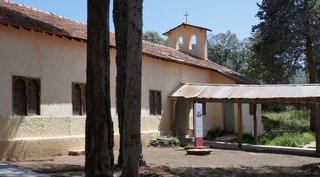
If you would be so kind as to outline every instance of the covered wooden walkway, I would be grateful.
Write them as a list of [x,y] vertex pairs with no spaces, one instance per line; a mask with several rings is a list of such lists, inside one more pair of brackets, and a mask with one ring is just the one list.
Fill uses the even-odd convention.
[[278,104],[301,105],[315,107],[316,127],[316,153],[320,153],[320,123],[319,114],[320,92],[320,84],[310,84],[288,85],[243,85],[237,84],[227,85],[205,84],[201,83],[197,84],[193,83],[185,83],[179,85],[169,96],[171,99],[176,100],[186,99],[192,101],[205,102],[234,103],[238,103],[238,140],[238,148],[242,148],[242,136],[243,132],[242,127],[242,103],[252,103],[254,110],[254,143],[256,146],[258,142],[257,133],[257,122],[256,105],[265,103],[270,104]]

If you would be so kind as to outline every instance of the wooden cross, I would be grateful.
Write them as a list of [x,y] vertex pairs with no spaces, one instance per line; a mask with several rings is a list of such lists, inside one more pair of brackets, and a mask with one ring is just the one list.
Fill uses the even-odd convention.
[[187,22],[187,18],[189,15],[186,11],[185,15],[182,15],[186,17],[186,24]]

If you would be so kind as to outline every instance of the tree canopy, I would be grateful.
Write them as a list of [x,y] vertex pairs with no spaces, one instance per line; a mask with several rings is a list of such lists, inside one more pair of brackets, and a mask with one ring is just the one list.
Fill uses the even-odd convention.
[[[254,38],[252,38],[252,48],[253,54],[249,62],[251,67],[260,72],[260,74],[256,76],[267,83],[290,83],[297,74],[298,72],[305,71],[308,75],[309,83],[316,83],[318,74],[320,55],[319,57],[320,33],[320,1],[316,0],[288,0],[284,1],[274,0],[263,0],[261,4],[258,5],[260,9],[257,14],[257,17],[262,21],[258,24],[253,26],[252,30],[254,34]],[[315,131],[315,119],[312,108],[311,114],[310,125],[310,131]]]
[[248,40],[246,40],[242,41],[237,38],[236,34],[234,34],[229,31],[225,32],[227,33],[220,33],[216,35],[212,34],[208,35],[208,59],[216,63],[226,67],[233,70],[241,73],[245,72],[246,65],[249,55],[250,52],[247,47],[248,43]]
[[258,25],[253,26],[252,30],[254,34],[252,41],[253,46],[252,47],[253,55],[250,62],[253,68],[261,71],[261,79],[268,83],[288,83],[292,81],[292,79],[301,68],[306,68],[309,76],[309,82],[314,83],[317,81],[316,76],[316,67],[315,63],[319,60],[319,52],[320,26],[320,2],[316,0],[288,0],[284,1],[272,0],[263,0],[261,4],[258,4],[260,10],[258,11],[257,16],[261,21]]
[[167,46],[167,41],[160,36],[157,32],[152,31],[148,31],[144,33],[143,34],[142,39],[146,41],[150,41],[149,42],[165,46]]

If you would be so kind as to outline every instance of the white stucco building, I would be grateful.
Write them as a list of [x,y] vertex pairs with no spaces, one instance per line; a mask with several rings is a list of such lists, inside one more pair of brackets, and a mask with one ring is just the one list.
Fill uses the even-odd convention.
[[[69,150],[75,150],[84,149],[85,125],[85,95],[84,91],[86,80],[86,24],[81,23],[46,12],[14,3],[0,0],[0,159],[27,159],[55,155],[67,154]],[[206,31],[210,29],[183,23],[164,34],[168,36],[169,47],[162,46],[143,41],[141,129],[143,145],[147,144],[149,140],[160,135],[186,135],[193,136],[192,113],[192,102],[187,100],[173,103],[168,96],[181,83],[236,84],[255,84],[256,82],[224,67],[207,60]],[[204,134],[211,128],[220,126],[233,132],[237,132],[237,108],[234,104],[212,103],[205,103],[206,113],[204,117]],[[112,99],[111,112],[114,120],[115,138],[115,148],[118,148],[118,130],[115,97],[115,82],[116,70],[115,61],[116,49],[113,32],[110,32],[111,74],[111,95]],[[249,104],[243,104],[244,132],[253,132],[252,117],[249,113]],[[190,43],[192,35],[196,37],[196,49],[191,50]],[[179,36],[183,38],[183,47],[181,51],[176,48]],[[261,117],[259,113],[258,118],[259,131],[262,132]],[[174,113],[172,106],[176,107]]]

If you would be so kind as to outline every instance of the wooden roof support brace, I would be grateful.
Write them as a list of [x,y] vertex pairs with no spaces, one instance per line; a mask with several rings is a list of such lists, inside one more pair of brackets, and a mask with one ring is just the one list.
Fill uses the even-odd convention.
[[257,128],[257,104],[255,103],[253,103],[253,115],[254,129],[254,145],[257,145],[258,143]]
[[242,123],[243,125],[242,120],[242,103],[238,103],[238,148],[242,148],[242,138],[243,130],[242,130],[243,128]]
[[316,153],[320,153],[320,125],[319,110],[319,103],[315,103],[314,105],[316,124],[316,136],[315,134],[316,138]]

